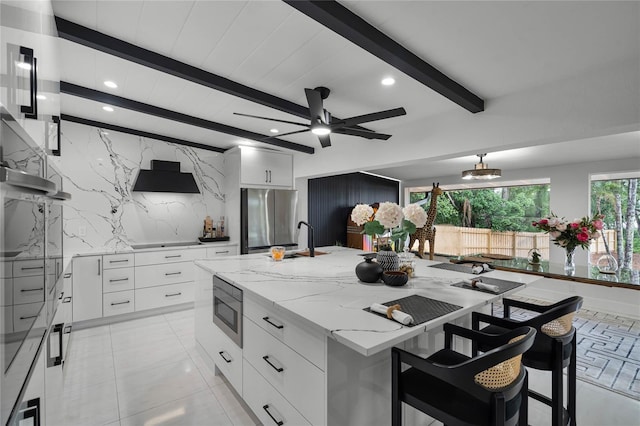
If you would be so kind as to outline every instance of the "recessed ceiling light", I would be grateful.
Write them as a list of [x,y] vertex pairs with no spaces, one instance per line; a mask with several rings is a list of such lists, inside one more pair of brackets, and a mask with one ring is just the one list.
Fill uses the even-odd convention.
[[40,100],[45,100],[47,99],[46,96],[39,94],[40,95],[36,95],[36,98]]
[[390,86],[394,84],[395,83],[395,79],[391,77],[387,77],[383,79],[382,78],[381,84],[386,86]]
[[23,62],[16,62],[17,67],[27,70],[31,70],[31,66],[29,63]]
[[109,112],[113,112],[114,110],[114,108],[110,106],[104,106],[101,108],[105,111]]
[[107,80],[108,81],[104,81],[104,85],[110,88],[114,88],[114,89],[118,87],[118,86],[115,82]]
[[270,129],[270,132],[273,133],[277,133],[280,131],[278,130],[279,129],[274,128]]
[[251,146],[254,145],[253,142],[246,140],[238,140],[237,143],[239,145],[247,146]]

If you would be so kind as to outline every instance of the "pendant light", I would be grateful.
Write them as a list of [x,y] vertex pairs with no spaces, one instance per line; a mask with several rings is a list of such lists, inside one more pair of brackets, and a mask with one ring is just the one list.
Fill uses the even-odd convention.
[[480,159],[479,163],[475,164],[475,169],[465,170],[462,173],[462,179],[468,180],[473,179],[481,179],[485,180],[498,178],[501,177],[501,170],[499,169],[489,168],[487,164],[483,162],[483,157],[486,156],[486,152],[485,154],[479,154],[477,155]]

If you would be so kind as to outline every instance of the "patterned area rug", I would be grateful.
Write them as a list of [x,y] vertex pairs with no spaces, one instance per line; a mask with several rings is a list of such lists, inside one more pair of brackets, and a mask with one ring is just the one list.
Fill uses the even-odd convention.
[[[577,331],[577,377],[581,380],[619,393],[636,400],[640,400],[640,321],[628,318],[581,309],[573,320]],[[526,319],[534,314],[527,311],[512,308],[512,318],[517,319]],[[494,304],[494,315],[502,317],[502,304]],[[546,304],[541,301],[530,299],[518,298],[525,301],[538,304]]]

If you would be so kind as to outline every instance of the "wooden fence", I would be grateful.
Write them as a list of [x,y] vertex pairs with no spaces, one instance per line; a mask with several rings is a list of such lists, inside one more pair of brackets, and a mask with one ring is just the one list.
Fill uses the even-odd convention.
[[[491,253],[526,258],[529,250],[536,247],[541,253],[543,258],[549,259],[549,234],[538,232],[515,232],[511,231],[499,232],[488,229],[459,227],[448,225],[436,225],[435,253],[453,256],[461,256],[482,253]],[[590,248],[592,253],[606,252],[602,238],[593,241]],[[615,232],[608,229],[605,233],[610,250],[615,250]],[[417,251],[417,241],[411,249]],[[425,251],[429,251],[428,241],[425,245]]]

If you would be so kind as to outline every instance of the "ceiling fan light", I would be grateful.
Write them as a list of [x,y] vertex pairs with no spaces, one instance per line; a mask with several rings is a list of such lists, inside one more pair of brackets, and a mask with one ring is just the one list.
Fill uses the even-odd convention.
[[466,170],[462,171],[462,179],[467,180],[489,180],[501,177],[501,169],[489,168],[487,164],[482,161],[483,157],[487,154],[478,154],[478,157],[480,157],[480,162],[474,165],[474,169]]
[[331,133],[331,129],[329,127],[323,126],[315,126],[311,128],[312,133],[316,135],[321,136],[327,135]]

